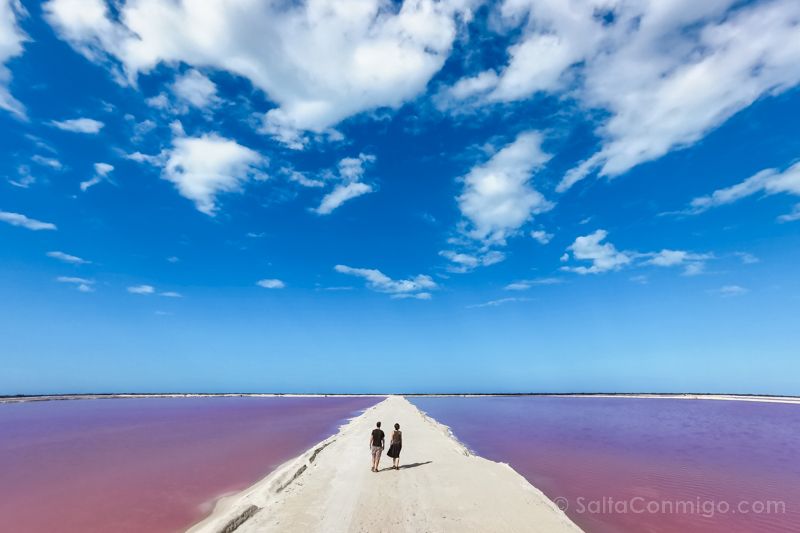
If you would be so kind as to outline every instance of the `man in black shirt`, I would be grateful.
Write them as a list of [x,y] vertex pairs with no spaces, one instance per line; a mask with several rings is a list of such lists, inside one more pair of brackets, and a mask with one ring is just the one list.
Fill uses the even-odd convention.
[[372,458],[372,472],[378,472],[380,459],[384,448],[385,433],[380,429],[381,425],[381,422],[377,422],[376,429],[373,430],[370,437],[370,447]]

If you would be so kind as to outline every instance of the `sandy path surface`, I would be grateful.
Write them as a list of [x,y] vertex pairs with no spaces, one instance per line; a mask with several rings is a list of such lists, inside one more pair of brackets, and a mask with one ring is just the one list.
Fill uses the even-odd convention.
[[[508,466],[472,455],[450,435],[448,429],[423,414],[403,397],[389,397],[342,427],[340,432],[280,468],[252,487],[219,503],[211,516],[191,529],[192,533],[247,532],[436,532],[577,532],[581,531],[551,501]],[[370,471],[369,434],[380,419],[388,437],[394,422],[400,423],[404,439],[400,471],[390,469],[391,459],[383,455],[380,473]]]

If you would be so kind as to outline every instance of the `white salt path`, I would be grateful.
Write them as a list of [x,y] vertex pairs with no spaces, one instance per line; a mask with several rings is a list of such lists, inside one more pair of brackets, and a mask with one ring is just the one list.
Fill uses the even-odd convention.
[[[579,532],[579,528],[545,496],[509,466],[472,455],[451,435],[446,427],[427,417],[403,397],[391,396],[347,424],[336,434],[280,468],[250,488],[219,503],[211,516],[191,529],[191,533],[314,532],[406,532],[410,533],[433,532],[494,532],[501,533],[540,532],[544,533]],[[395,422],[400,422],[404,440],[400,471],[391,470],[391,458],[383,456],[380,473],[370,471],[369,436],[377,421],[381,421],[388,437]]]

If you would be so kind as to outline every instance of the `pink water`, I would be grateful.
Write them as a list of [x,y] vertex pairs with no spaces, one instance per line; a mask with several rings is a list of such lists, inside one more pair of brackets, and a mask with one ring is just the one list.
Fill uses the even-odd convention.
[[457,437],[477,453],[490,459],[506,462],[566,510],[567,514],[588,533],[711,533],[800,532],[800,405],[729,401],[652,399],[518,397],[514,398],[419,398],[412,401],[433,417],[450,426]]
[[246,488],[282,463],[335,432],[342,422],[380,400],[376,398],[217,398],[165,399],[154,398],[53,401],[0,405],[0,531],[25,531],[30,533],[153,532],[180,532],[209,512],[216,497]]

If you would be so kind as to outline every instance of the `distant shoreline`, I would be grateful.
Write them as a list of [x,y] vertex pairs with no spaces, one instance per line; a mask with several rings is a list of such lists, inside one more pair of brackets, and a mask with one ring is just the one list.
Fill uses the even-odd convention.
[[[588,393],[424,393],[402,394],[407,397],[460,397],[469,398],[492,397],[532,397],[597,398],[635,398],[746,401],[774,403],[800,404],[800,396],[752,394],[700,393],[610,393],[606,392]],[[15,403],[68,400],[123,399],[169,398],[253,397],[383,397],[395,394],[362,393],[85,393],[81,394],[20,395],[6,396],[0,395],[0,403]]]

